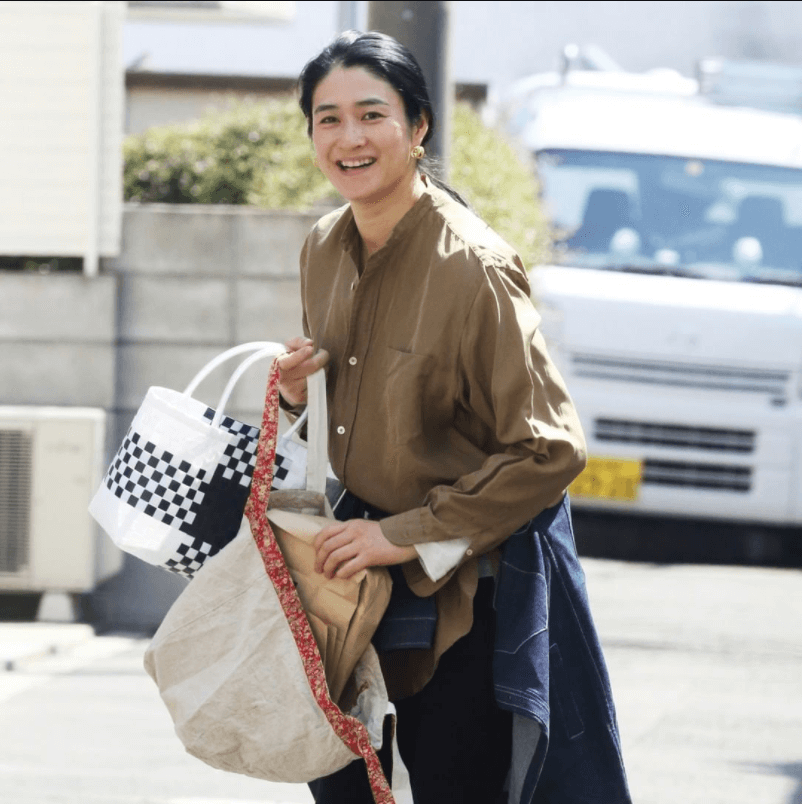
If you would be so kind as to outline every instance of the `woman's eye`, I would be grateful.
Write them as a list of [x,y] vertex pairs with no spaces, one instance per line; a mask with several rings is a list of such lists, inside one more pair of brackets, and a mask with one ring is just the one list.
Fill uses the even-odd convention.
[[329,115],[318,120],[319,125],[320,124],[327,124],[332,123],[337,121],[336,117]]
[[380,119],[382,116],[381,114],[375,111],[370,111],[365,114],[363,119],[368,120]]

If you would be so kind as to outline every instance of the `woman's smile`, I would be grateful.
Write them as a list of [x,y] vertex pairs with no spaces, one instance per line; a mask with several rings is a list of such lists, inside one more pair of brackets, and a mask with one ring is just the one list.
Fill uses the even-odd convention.
[[376,158],[365,158],[363,159],[341,160],[337,162],[337,163],[341,170],[346,171],[361,169],[371,166],[376,162]]

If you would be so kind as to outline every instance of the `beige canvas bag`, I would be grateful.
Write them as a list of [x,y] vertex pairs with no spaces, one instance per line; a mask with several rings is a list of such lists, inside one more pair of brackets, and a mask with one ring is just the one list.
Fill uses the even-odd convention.
[[384,568],[369,569],[348,580],[327,580],[313,571],[313,539],[331,512],[323,494],[326,451],[320,449],[320,433],[326,434],[325,387],[322,372],[310,383],[309,426],[309,478],[315,487],[300,492],[270,491],[278,423],[278,368],[275,362],[271,368],[253,482],[238,536],[216,555],[208,558],[165,617],[145,655],[145,668],[157,685],[186,751],[216,768],[278,782],[307,782],[341,769],[358,757],[364,758],[376,803],[392,804],[394,800],[374,749],[381,745],[383,720],[390,707],[376,654],[369,641],[389,601],[391,581]]

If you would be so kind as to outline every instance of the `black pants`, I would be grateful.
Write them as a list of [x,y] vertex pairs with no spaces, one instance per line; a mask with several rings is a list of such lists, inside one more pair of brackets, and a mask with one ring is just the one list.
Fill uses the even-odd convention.
[[[492,686],[492,661],[495,627],[495,613],[492,607],[493,583],[492,579],[481,579],[474,603],[474,623],[471,631],[442,656],[434,676],[422,691],[413,696],[396,702],[398,749],[409,774],[415,804],[443,804],[448,801],[463,804],[506,804],[504,786],[511,756],[511,715],[496,706]],[[313,782],[309,786],[317,804],[373,804],[363,760],[356,760],[341,771]],[[392,747],[386,738],[378,755],[389,780],[392,772]]]

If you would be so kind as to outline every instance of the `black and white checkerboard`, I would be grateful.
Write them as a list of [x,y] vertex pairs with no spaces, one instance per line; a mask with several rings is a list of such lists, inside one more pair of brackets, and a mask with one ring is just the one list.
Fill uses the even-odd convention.
[[[107,472],[103,482],[110,492],[126,504],[170,528],[173,533],[174,552],[160,565],[190,579],[207,558],[214,555],[237,535],[247,500],[256,462],[259,429],[226,416],[221,419],[221,427],[235,437],[225,448],[216,467],[212,470],[198,468],[168,451],[161,449],[131,427]],[[306,445],[298,438],[281,438],[278,444],[272,488],[304,488],[306,483]],[[213,419],[215,411],[208,407],[203,415],[210,423]],[[330,479],[335,478],[329,467]]]
[[276,453],[272,489],[297,489],[306,487],[307,450],[305,444],[290,438],[281,438]]
[[112,493],[126,503],[164,524],[184,529],[192,526],[208,486],[202,474],[196,473],[188,462],[178,459],[168,451],[161,450],[134,431],[130,430],[123,442],[103,481]]
[[[225,449],[214,471],[199,469],[166,450],[162,450],[132,429],[127,434],[104,479],[105,486],[123,502],[171,528],[177,538],[174,554],[161,565],[170,570],[190,578],[207,557],[214,555],[236,536],[247,499],[255,465],[259,432],[257,428],[224,416],[220,426],[236,437]],[[203,416],[210,421],[214,418],[214,411],[208,408]]]
[[[256,463],[256,456],[260,429],[238,421],[230,417],[224,416],[221,420],[221,426],[237,438],[237,441],[226,448],[221,465],[223,478],[238,483],[247,489],[250,485]],[[203,416],[212,422],[215,412],[212,408],[208,408]]]

